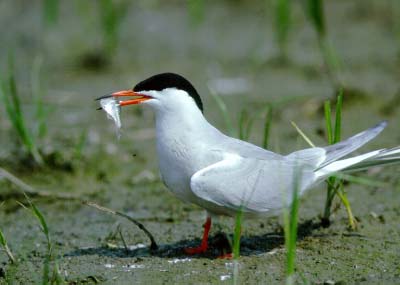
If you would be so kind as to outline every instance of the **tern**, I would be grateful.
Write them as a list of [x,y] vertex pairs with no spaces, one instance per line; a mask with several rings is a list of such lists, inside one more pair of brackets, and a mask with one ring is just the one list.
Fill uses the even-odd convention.
[[[207,214],[202,241],[199,247],[185,249],[188,254],[204,253],[208,246],[208,236],[211,226],[211,218],[215,215],[235,216],[241,210],[246,216],[277,215],[282,208],[290,206],[293,186],[297,183],[299,196],[337,172],[362,170],[373,166],[400,162],[400,146],[394,148],[377,150],[353,157],[342,159],[377,136],[388,124],[384,121],[379,124],[336,144],[325,147],[315,147],[296,151],[287,155],[280,155],[244,141],[227,136],[208,122],[203,114],[203,105],[199,94],[190,82],[182,76],[174,73],[160,73],[140,82],[131,90],[119,91],[97,99],[114,98],[118,107],[137,104],[149,105],[155,112],[156,145],[161,178],[166,187],[180,199],[206,209]],[[127,97],[133,98],[125,100],[119,100]]]

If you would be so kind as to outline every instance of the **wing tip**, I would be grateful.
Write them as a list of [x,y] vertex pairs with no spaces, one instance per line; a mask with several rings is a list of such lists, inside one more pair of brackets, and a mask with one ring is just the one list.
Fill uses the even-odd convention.
[[388,120],[384,120],[380,122],[374,127],[372,128],[375,128],[383,130],[388,124]]
[[368,133],[373,134],[374,137],[378,135],[380,133],[387,127],[388,123],[388,121],[387,120],[383,120],[375,125],[376,126],[371,127],[365,131],[361,133],[358,134],[361,135]]

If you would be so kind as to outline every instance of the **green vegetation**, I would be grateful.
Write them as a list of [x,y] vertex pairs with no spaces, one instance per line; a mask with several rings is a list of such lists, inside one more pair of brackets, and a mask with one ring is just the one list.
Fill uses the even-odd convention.
[[[42,276],[42,284],[62,284],[63,282],[58,265],[57,259],[55,258],[54,249],[51,238],[50,237],[49,228],[46,221],[44,216],[42,213],[30,199],[25,193],[25,197],[29,205],[29,209],[31,213],[36,219],[39,223],[40,229],[46,238],[47,250],[46,255],[44,261]],[[21,203],[19,204],[26,209],[28,209]]]
[[126,11],[128,3],[123,1],[116,3],[112,0],[99,0],[100,17],[101,25],[103,33],[103,39],[105,50],[110,54],[114,53],[118,44],[118,32]]
[[[9,247],[6,239],[1,229],[0,230],[0,245],[6,253],[11,263],[14,264],[16,263],[16,260],[13,255]],[[0,206],[2,206],[3,202]]]
[[[0,96],[6,110],[6,114],[12,126],[18,141],[28,154],[32,156],[36,163],[40,165],[43,164],[43,160],[38,150],[36,143],[36,139],[34,135],[30,130],[22,109],[20,96],[17,87],[17,85],[14,73],[13,58],[9,56],[8,72],[5,77],[1,78],[0,85]],[[36,101],[40,115],[43,116],[42,102],[38,97]],[[40,128],[45,128],[42,123]],[[44,123],[44,117],[40,122]]]
[[275,0],[273,3],[274,7],[275,25],[275,32],[278,45],[279,49],[279,58],[283,60],[287,60],[287,45],[289,32],[290,28],[291,4],[291,0]]
[[313,27],[316,32],[318,40],[319,47],[323,58],[325,63],[326,69],[331,82],[335,90],[339,90],[342,86],[340,81],[338,75],[340,69],[340,65],[339,60],[334,49],[328,40],[325,15],[324,12],[324,0],[306,0],[305,3],[306,14]]
[[235,132],[232,121],[228,112],[227,107],[225,103],[219,95],[211,89],[209,89],[210,93],[210,94],[215,101],[223,117],[228,133],[231,136],[235,136]]
[[269,145],[269,141],[271,126],[273,115],[273,108],[272,104],[268,104],[266,107],[266,111],[264,124],[264,128],[262,142],[262,146],[264,149],[268,149]]
[[187,3],[187,8],[189,16],[190,23],[192,27],[196,27],[200,25],[203,22],[205,13],[205,4],[203,0],[188,0]]
[[[347,180],[369,185],[377,185],[374,183],[371,184],[368,179],[361,179],[350,175],[338,174],[327,179],[327,193],[323,215],[321,221],[322,225],[328,227],[330,224],[330,219],[333,201],[336,195],[338,195],[346,209],[349,221],[349,227],[354,230],[357,226],[356,220],[353,216],[349,200],[343,186],[343,177]],[[341,90],[337,98],[335,113],[335,124],[333,128],[332,123],[332,113],[330,101],[326,101],[324,105],[326,130],[328,143],[331,144],[335,144],[341,140],[342,107],[343,103],[343,95]],[[311,147],[315,147],[315,145],[293,121],[292,124],[299,133]]]
[[[230,136],[237,137],[242,140],[249,140],[255,118],[264,117],[264,125],[261,146],[266,149],[268,148],[271,125],[273,115],[274,105],[269,103],[265,107],[262,111],[255,114],[256,115],[251,116],[247,110],[243,109],[240,114],[238,126],[238,131],[235,131],[233,121],[230,116],[226,105],[222,98],[212,90],[210,88],[210,94],[215,101],[218,108],[221,113],[224,120],[227,131]],[[275,105],[279,106],[283,103],[279,102]]]
[[[343,180],[339,179],[334,176],[327,178],[327,193],[323,216],[322,217],[322,221],[323,225],[328,225],[330,224],[329,220],[331,215],[332,205],[333,200],[336,194],[338,195],[346,209],[348,216],[349,221],[349,225],[352,230],[356,229],[357,224],[352,212],[350,204],[343,186]],[[343,98],[342,90],[338,95],[337,99],[335,111],[335,124],[333,129],[332,125],[331,106],[330,101],[326,101],[324,105],[325,114],[326,130],[329,144],[333,144],[338,143],[341,139],[342,110]]]
[[248,110],[243,109],[240,114],[239,123],[239,139],[247,141],[249,139],[252,128],[253,122],[253,118],[250,117],[248,112],[246,111]]
[[236,214],[235,223],[232,251],[234,261],[233,282],[236,285],[236,284],[240,284],[239,277],[239,262],[238,262],[240,255],[240,244],[242,227],[243,215],[243,211],[241,207],[240,209]]
[[58,22],[59,10],[59,0],[43,0],[43,14],[44,22],[49,26],[56,24],[57,20]]
[[[324,0],[306,0],[301,2],[303,6],[305,13],[307,19],[311,24],[316,33],[318,44],[326,69],[328,76],[335,90],[338,90],[343,86],[339,78],[340,66],[340,61],[334,49],[329,41],[328,36],[325,13],[324,12]],[[289,34],[291,26],[291,13],[293,2],[290,0],[272,0],[275,34],[276,39],[279,49],[279,58],[285,62],[288,58],[288,52],[287,47]]]
[[[290,207],[288,208],[285,207],[283,211],[284,229],[285,238],[286,258],[286,284],[288,285],[295,284],[296,245],[297,237],[298,218],[299,198],[299,189],[301,182],[301,170],[297,167],[294,172],[293,186],[291,196]],[[283,197],[285,205],[288,202],[287,197]]]
[[0,228],[0,244],[3,248],[3,249],[6,253],[11,263],[15,263],[16,261],[9,247],[6,239],[3,233]]

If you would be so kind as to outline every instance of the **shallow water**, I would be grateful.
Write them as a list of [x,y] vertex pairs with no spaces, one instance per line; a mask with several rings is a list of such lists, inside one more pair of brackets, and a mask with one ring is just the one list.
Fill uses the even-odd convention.
[[[14,154],[15,142],[3,109],[0,114],[0,162],[2,166],[36,189],[78,195],[79,199],[70,200],[34,198],[35,202],[47,218],[62,277],[71,284],[103,282],[107,284],[148,283],[211,283],[232,282],[233,266],[232,261],[216,259],[223,236],[215,234],[224,231],[229,237],[233,231],[233,220],[222,217],[212,231],[212,249],[204,256],[187,257],[181,249],[198,244],[205,214],[200,208],[180,202],[168,192],[159,180],[154,139],[154,118],[150,110],[136,106],[122,111],[121,118],[123,126],[121,140],[116,139],[113,125],[102,112],[96,111],[97,104],[94,99],[112,91],[130,88],[138,81],[158,72],[172,71],[184,74],[193,82],[203,99],[207,118],[220,129],[227,129],[219,110],[211,96],[207,84],[215,85],[215,79],[241,78],[237,93],[223,96],[234,122],[238,121],[240,111],[244,109],[255,116],[250,142],[261,144],[265,103],[286,101],[274,114],[269,149],[285,153],[307,146],[289,122],[294,121],[320,146],[325,141],[317,132],[324,124],[320,109],[321,101],[333,95],[332,87],[324,72],[314,33],[304,18],[301,8],[296,5],[294,11],[295,22],[289,46],[290,63],[283,65],[276,64],[271,12],[259,3],[250,5],[243,2],[231,5],[227,2],[207,3],[204,23],[192,27],[185,7],[177,4],[163,5],[131,4],[121,24],[118,49],[109,66],[95,70],[82,67],[82,57],[101,49],[101,35],[95,9],[80,13],[74,3],[62,2],[59,23],[49,27],[43,26],[40,6],[36,3],[27,8],[21,1],[0,3],[1,67],[5,67],[8,48],[14,52],[16,73],[27,117],[31,122],[35,107],[30,92],[30,70],[36,56],[42,55],[46,102],[49,106],[48,135],[41,145],[46,153],[59,152],[52,166],[33,170],[21,164]],[[331,228],[321,228],[318,223],[325,197],[324,185],[307,193],[300,205],[300,228],[297,252],[297,273],[312,282],[377,283],[393,284],[400,282],[400,193],[399,166],[391,166],[361,174],[374,180],[387,182],[387,186],[378,188],[349,184],[346,188],[360,227],[356,233],[348,231],[343,207],[334,212]],[[354,100],[345,98],[343,116],[343,138],[363,130],[386,118],[390,125],[380,136],[361,150],[366,151],[400,144],[400,107],[393,103],[399,89],[399,46],[388,19],[391,11],[387,1],[367,6],[361,1],[334,1],[327,3],[329,36],[343,62],[341,77],[346,86],[360,91]],[[15,202],[24,198],[12,196],[19,190],[3,179],[0,183],[0,192],[9,194],[0,210],[0,226],[8,240],[11,249],[20,261],[17,266],[8,265],[6,254],[0,253],[0,269],[17,284],[41,283],[46,243],[33,217]],[[285,278],[285,254],[280,217],[245,221],[239,264],[239,278],[242,283],[282,283]],[[155,237],[161,249],[153,253],[148,250],[149,241],[139,229],[124,220],[82,205],[81,200],[90,200],[128,214],[142,222]],[[130,249],[127,253],[116,231],[119,223]],[[85,137],[81,155],[75,154],[82,133]],[[0,273],[0,284],[7,281]]]

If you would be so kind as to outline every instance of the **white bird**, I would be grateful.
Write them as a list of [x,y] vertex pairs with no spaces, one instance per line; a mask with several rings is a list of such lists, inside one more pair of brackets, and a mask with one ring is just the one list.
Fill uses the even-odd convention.
[[[98,99],[116,98],[119,106],[141,104],[150,106],[155,111],[156,135],[156,143],[161,177],[166,187],[181,200],[195,204],[207,210],[207,215],[202,242],[199,247],[186,249],[189,254],[201,253],[207,250],[212,215],[224,215],[235,216],[240,209],[246,215],[275,215],[284,207],[289,207],[294,187],[298,187],[298,196],[338,171],[354,171],[377,165],[400,162],[400,146],[389,149],[381,149],[350,158],[342,159],[346,155],[359,148],[375,137],[386,127],[387,123],[382,122],[371,128],[336,144],[325,147],[315,147],[297,151],[287,155],[281,155],[240,140],[225,135],[209,123],[203,115],[203,106],[199,95],[190,82],[180,75],[172,73],[163,73],[151,77],[139,83],[131,90],[121,91],[104,96]],[[119,97],[134,96],[131,100],[119,101]]]

